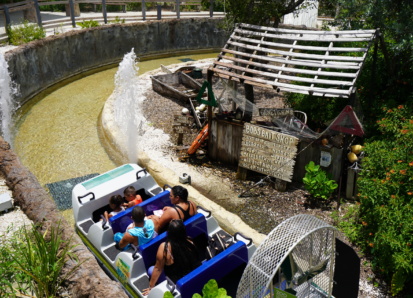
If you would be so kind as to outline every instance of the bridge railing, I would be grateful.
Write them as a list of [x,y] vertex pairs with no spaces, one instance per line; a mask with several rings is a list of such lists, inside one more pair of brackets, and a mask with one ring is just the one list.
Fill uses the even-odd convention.
[[[66,16],[70,17],[70,24],[74,29],[76,26],[76,21],[81,21],[85,19],[81,17],[81,13],[79,4],[92,4],[94,12],[99,4],[102,10],[102,15],[90,17],[86,19],[95,19],[103,21],[104,24],[107,24],[111,17],[108,17],[107,6],[112,5],[116,5],[123,6],[123,12],[126,12],[126,8],[128,4],[140,4],[140,10],[132,10],[137,13],[133,17],[133,21],[141,21],[157,19],[170,18],[181,19],[181,13],[186,14],[182,17],[214,17],[214,0],[210,0],[209,11],[202,11],[202,0],[172,0],[168,1],[146,0],[69,0],[55,1],[33,0],[28,0],[24,1],[0,5],[0,18],[3,16],[5,20],[4,24],[5,30],[7,33],[8,27],[12,25],[11,15],[16,12],[23,11],[24,19],[36,23],[40,26],[46,28],[64,24],[68,26],[67,21],[62,23],[62,20],[46,21],[42,19],[42,15],[40,9],[41,6],[50,6],[65,5]],[[159,3],[164,3],[169,6],[169,11],[165,12]],[[0,34],[0,41],[7,41],[7,34]],[[156,13],[152,12],[148,14],[148,9],[156,7]],[[219,13],[215,12],[215,16],[223,16],[222,12]]]

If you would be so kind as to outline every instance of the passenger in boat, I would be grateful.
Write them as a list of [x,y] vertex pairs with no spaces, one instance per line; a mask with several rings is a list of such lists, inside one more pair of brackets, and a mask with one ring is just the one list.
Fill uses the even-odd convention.
[[147,216],[154,221],[155,225],[155,229],[157,232],[159,234],[166,230],[168,225],[171,220],[176,219],[181,219],[184,221],[197,213],[197,209],[196,205],[192,202],[188,200],[188,190],[180,185],[172,187],[170,194],[170,199],[173,206],[171,207],[167,206],[163,208],[163,213],[160,217],[155,215]]
[[167,232],[166,242],[162,243],[157,250],[156,261],[155,265],[149,268],[148,273],[150,277],[149,287],[143,291],[143,295],[148,295],[152,288],[157,284],[165,280],[165,275],[167,276],[175,283],[181,278],[189,273],[202,264],[196,247],[192,241],[187,235],[185,226],[182,220],[177,220],[175,219],[170,222]]
[[123,204],[123,205],[125,208],[129,208],[133,206],[137,205],[142,202],[142,199],[140,195],[138,194],[136,194],[136,189],[132,186],[128,186],[124,191],[125,200],[128,202]]
[[148,219],[145,220],[145,212],[141,206],[135,206],[132,211],[133,225],[127,229],[125,233],[121,233],[119,232],[114,235],[114,239],[119,249],[125,250],[129,249],[131,243],[136,246],[145,244],[153,238],[157,236],[154,228],[154,224],[152,220]]
[[123,197],[120,195],[114,195],[110,197],[109,201],[109,205],[112,210],[109,214],[106,210],[104,213],[104,216],[106,220],[106,222],[109,222],[109,218],[110,218],[125,210],[123,206],[122,207],[123,201]]

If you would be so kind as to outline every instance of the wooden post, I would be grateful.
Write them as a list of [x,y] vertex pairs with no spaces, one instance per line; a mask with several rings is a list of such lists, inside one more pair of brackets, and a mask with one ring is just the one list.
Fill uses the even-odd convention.
[[161,15],[162,9],[161,5],[157,5],[157,20],[161,20],[162,16]]
[[178,133],[177,145],[182,145],[183,143],[183,133]]
[[[207,121],[209,133],[211,136],[212,122],[212,117],[213,115],[212,110],[212,106],[208,105],[207,108]],[[212,91],[212,83],[213,71],[208,68],[207,71],[207,80]],[[207,141],[208,151],[211,152],[213,151],[211,149],[212,147],[211,137],[208,137]],[[211,95],[209,91],[208,94],[208,101],[211,102],[212,102],[212,93]],[[208,153],[209,155],[210,157],[210,153]]]
[[[253,86],[248,84],[244,84],[245,94],[245,98],[252,103],[254,103],[254,93]],[[251,121],[252,117],[252,111],[247,111],[247,107],[248,105],[249,104],[245,103],[244,110],[244,116],[243,120],[246,122],[247,122]]]
[[7,33],[9,27],[11,24],[9,9],[7,6],[4,6],[4,11],[6,22],[5,26],[6,30]]
[[[209,127],[211,127],[212,115],[212,106],[208,105],[207,112],[208,123]],[[212,90],[212,83],[213,71],[209,69],[207,71],[207,80]],[[208,91],[208,101],[212,102],[212,93],[211,95]]]
[[274,187],[277,191],[284,192],[286,191],[287,187],[287,182],[277,178],[275,180]]
[[42,28],[42,21],[39,7],[38,0],[32,0],[34,1],[35,11],[36,9],[37,22],[40,28],[41,26]]
[[246,180],[248,171],[247,169],[242,167],[238,166],[236,177],[237,179],[242,180]]
[[346,134],[344,138],[341,164],[340,176],[338,192],[337,199],[337,210],[339,210],[340,206],[340,199],[343,182],[343,176],[344,170],[345,160],[347,157],[347,151],[348,147],[351,142],[350,137],[347,135]]
[[375,38],[373,53],[372,74],[371,72],[371,83],[372,89],[370,90],[377,90],[376,76],[377,64],[378,45],[378,38]]
[[142,19],[145,20],[146,20],[146,7],[145,0],[142,0],[142,6],[141,4],[142,8]]
[[213,15],[213,6],[214,0],[210,0],[210,16],[212,19]]
[[180,19],[180,0],[176,0],[176,7],[177,19]]
[[74,9],[74,5],[73,0],[69,0],[69,3],[71,15],[72,27],[75,28],[76,28],[75,15]]
[[346,198],[348,199],[352,198],[354,194],[355,178],[355,172],[351,169],[347,169],[347,177],[346,194]]
[[102,10],[104,19],[104,23],[107,24],[107,13],[106,4],[106,0],[102,0]]

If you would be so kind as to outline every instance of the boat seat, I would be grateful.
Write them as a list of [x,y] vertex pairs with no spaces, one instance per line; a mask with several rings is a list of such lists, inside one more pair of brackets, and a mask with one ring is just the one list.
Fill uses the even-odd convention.
[[152,197],[153,196],[144,189],[146,188],[142,188],[136,191],[136,195],[140,195],[143,201],[144,201]]
[[178,280],[176,284],[178,290],[181,294],[182,298],[190,298],[195,293],[202,293],[202,288],[210,279],[214,279],[218,282],[235,270],[241,266],[245,266],[248,261],[248,250],[246,244],[242,241],[238,241],[222,252],[218,255],[207,261],[187,275]]
[[[185,228],[186,226],[187,235],[194,239],[195,245],[198,241],[200,243],[204,242],[206,247],[208,236],[207,225],[205,217],[203,214],[198,213],[193,216],[184,222]],[[153,239],[149,242],[139,247],[145,264],[146,269],[155,264],[156,260],[156,254],[161,243],[166,241],[167,232],[164,232],[157,237]],[[202,254],[202,258],[203,256],[206,254]]]
[[86,220],[88,221],[84,222],[83,223],[79,225],[85,233],[89,233],[88,232],[90,228],[94,223],[92,220]]
[[[144,210],[147,216],[152,215],[154,210],[163,209],[163,207],[172,205],[169,198],[169,191],[165,191],[161,193],[146,200],[139,204]],[[114,234],[118,232],[124,233],[129,224],[132,223],[131,214],[134,207],[131,207],[110,218],[109,221],[112,228]]]
[[170,191],[166,190],[146,200],[140,204],[139,205],[144,209],[146,216],[153,215],[153,211],[156,210],[162,209],[166,206],[173,206],[169,197]]

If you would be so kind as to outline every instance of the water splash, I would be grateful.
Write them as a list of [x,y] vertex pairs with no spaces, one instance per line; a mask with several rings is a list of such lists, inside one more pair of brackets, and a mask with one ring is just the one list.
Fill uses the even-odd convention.
[[1,130],[0,132],[4,139],[10,144],[12,144],[12,136],[14,124],[13,121],[13,116],[14,112],[19,108],[13,101],[13,97],[18,95],[18,87],[11,79],[10,74],[8,70],[8,65],[3,52],[0,52],[0,112]]
[[143,90],[138,78],[139,67],[136,61],[136,55],[133,48],[131,52],[127,53],[119,65],[119,68],[115,76],[114,105],[114,120],[120,131],[126,139],[128,158],[129,162],[137,163],[138,157],[138,151],[144,151],[158,150],[169,144],[169,136],[159,129],[153,128],[144,116],[142,107],[146,98],[143,94]]

